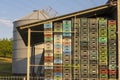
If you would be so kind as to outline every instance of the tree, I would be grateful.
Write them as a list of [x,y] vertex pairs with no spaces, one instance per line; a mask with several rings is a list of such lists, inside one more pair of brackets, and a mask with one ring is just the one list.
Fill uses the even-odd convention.
[[11,57],[12,53],[12,39],[10,38],[11,39],[4,38],[2,39],[0,39],[0,56],[7,57]]

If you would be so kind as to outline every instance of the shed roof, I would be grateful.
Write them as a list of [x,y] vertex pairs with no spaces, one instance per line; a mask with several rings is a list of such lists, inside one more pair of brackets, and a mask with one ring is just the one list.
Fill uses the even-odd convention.
[[[40,31],[44,30],[43,25],[44,24],[48,22],[53,22],[62,20],[66,19],[73,18],[76,16],[77,17],[99,17],[108,16],[109,17],[113,11],[115,8],[116,10],[116,6],[117,4],[112,5],[108,4],[104,4],[106,5],[103,5],[96,7],[80,11],[64,15],[52,18],[45,20],[39,21],[24,25],[17,27],[19,32],[20,32],[21,35],[26,45],[27,45],[27,28],[31,28],[31,30],[40,30]],[[40,34],[36,33],[31,33],[31,45],[38,44],[36,43],[44,42],[44,37],[43,33],[38,33]]]

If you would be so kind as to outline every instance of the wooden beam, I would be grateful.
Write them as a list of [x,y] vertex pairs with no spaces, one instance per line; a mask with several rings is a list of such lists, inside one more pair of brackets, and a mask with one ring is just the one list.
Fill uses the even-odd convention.
[[31,47],[31,30],[32,29],[28,28],[28,42],[27,51],[28,49],[27,54],[27,80],[30,80],[30,59],[31,49],[30,45]]
[[120,0],[117,0],[117,15],[118,21],[117,19],[118,27],[118,80],[120,80]]

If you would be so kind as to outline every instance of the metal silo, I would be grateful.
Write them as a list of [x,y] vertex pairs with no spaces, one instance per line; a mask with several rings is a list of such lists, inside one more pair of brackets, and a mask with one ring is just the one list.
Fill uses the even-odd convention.
[[[44,12],[46,11],[40,10],[34,10],[32,13],[24,17],[19,20],[14,22],[13,37],[13,53],[12,62],[13,60],[12,67],[12,74],[17,74],[15,75],[19,74],[23,74],[22,75],[26,74],[27,66],[27,48],[24,43],[21,37],[16,28],[16,27],[27,24],[42,20],[44,20],[50,18],[50,16],[46,13]],[[43,49],[41,48],[43,48],[43,44],[39,44],[41,45],[36,45],[35,48],[35,55],[39,55],[41,54]],[[37,56],[35,60],[36,65],[38,63],[39,63],[40,56]],[[36,68],[35,70],[37,70]]]

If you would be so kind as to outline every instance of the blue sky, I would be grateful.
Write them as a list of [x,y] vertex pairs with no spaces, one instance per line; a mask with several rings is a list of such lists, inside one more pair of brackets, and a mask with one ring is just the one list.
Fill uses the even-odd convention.
[[77,11],[82,10],[93,7],[101,5],[106,3],[108,1],[106,0],[0,0],[0,38],[11,38],[12,36],[13,29],[13,25],[12,22],[19,19],[24,16],[25,16],[30,13],[34,10],[42,9],[46,9],[45,8],[50,6],[51,7],[58,12],[59,15],[61,15],[74,12]]

